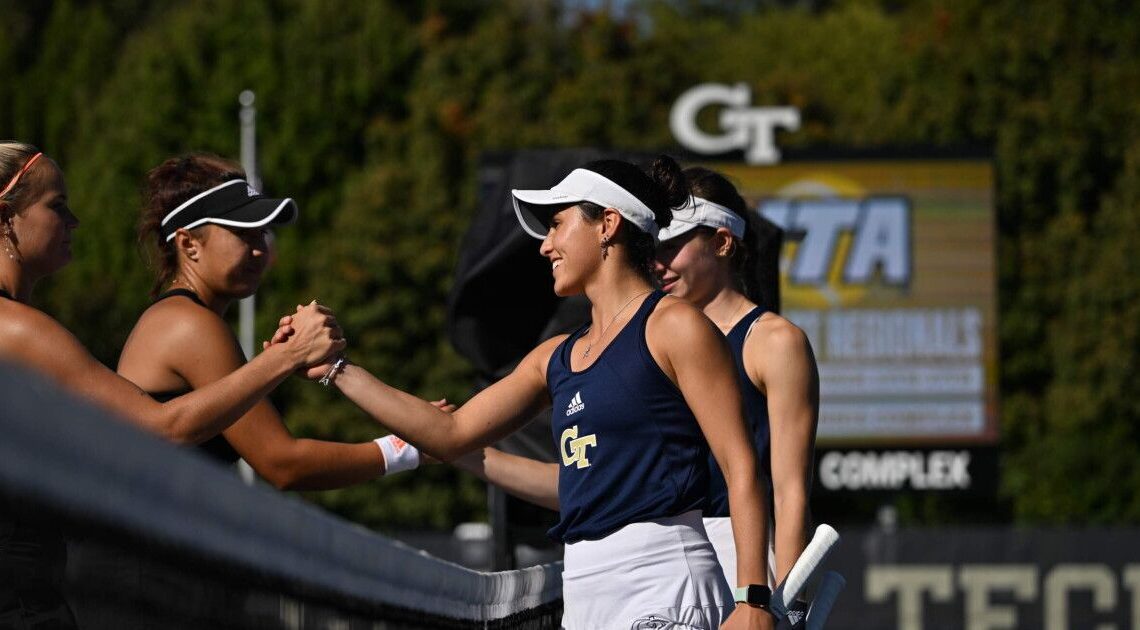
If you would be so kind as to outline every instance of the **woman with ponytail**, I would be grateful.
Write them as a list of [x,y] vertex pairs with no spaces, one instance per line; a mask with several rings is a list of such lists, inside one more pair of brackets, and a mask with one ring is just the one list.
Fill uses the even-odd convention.
[[[653,270],[655,236],[689,197],[682,172],[673,159],[659,158],[648,175],[632,164],[613,160],[595,161],[573,171],[550,190],[514,190],[516,215],[528,233],[543,240],[539,252],[550,261],[554,292],[560,296],[583,294],[591,301],[591,321],[575,332],[550,339],[531,351],[509,375],[482,391],[452,414],[389,386],[356,365],[340,364],[332,384],[382,424],[438,459],[450,460],[496,441],[521,426],[543,408],[553,407],[553,435],[562,462],[551,466],[523,460],[535,473],[517,475],[524,496],[559,510],[561,519],[549,534],[565,543],[563,628],[576,629],[617,628],[771,628],[774,620],[759,601],[735,605],[704,530],[700,513],[707,487],[709,448],[723,471],[731,503],[738,561],[737,583],[762,588],[766,583],[766,516],[755,456],[741,412],[741,400],[730,353],[720,332],[693,305],[657,291]],[[289,322],[285,321],[276,339],[287,338]]]
[[[191,154],[166,160],[147,174],[137,238],[151,253],[156,279],[152,293],[153,303],[139,318],[120,356],[118,372],[160,401],[204,387],[241,368],[246,362],[238,341],[223,316],[233,303],[256,292],[269,266],[269,228],[288,222],[297,212],[292,200],[264,200],[261,211],[251,207],[255,202],[240,165],[210,154]],[[202,452],[227,465],[243,458],[261,477],[280,489],[297,490],[335,489],[370,480],[397,469],[405,470],[419,463],[414,449],[400,449],[401,462],[394,461],[397,440],[391,436],[356,444],[294,438],[269,400],[261,400],[240,420],[200,445]]]
[[[756,282],[748,273],[756,256],[755,226],[747,222],[750,214],[735,187],[723,175],[699,166],[685,170],[692,195],[691,201],[675,213],[673,222],[660,232],[657,271],[665,291],[698,306],[728,339],[742,386],[745,414],[773,504],[774,583],[782,581],[806,545],[815,433],[818,419],[819,387],[816,362],[807,336],[788,320],[757,305]],[[727,577],[732,578],[736,565],[727,487],[714,462],[710,460],[710,494],[704,511],[706,528]]]
[[[210,386],[248,364],[237,339],[223,316],[233,303],[256,292],[270,263],[269,229],[289,223],[298,211],[292,199],[267,199],[249,185],[241,166],[215,155],[199,153],[167,159],[148,172],[143,189],[143,206],[138,226],[138,240],[148,251],[155,274],[151,305],[141,314],[120,355],[117,372],[137,385],[156,401],[166,401]],[[401,448],[399,462],[391,454],[403,444],[392,436],[354,444],[293,437],[269,399],[261,399],[235,423],[197,444],[196,451],[227,467],[242,459],[262,478],[282,490],[335,489],[370,480],[419,463],[413,447]],[[148,584],[174,598],[188,587],[158,563],[93,538],[72,541],[69,572],[73,579],[89,583]],[[107,610],[100,602],[74,598],[72,603],[82,627],[93,630],[123,626],[123,611]]]

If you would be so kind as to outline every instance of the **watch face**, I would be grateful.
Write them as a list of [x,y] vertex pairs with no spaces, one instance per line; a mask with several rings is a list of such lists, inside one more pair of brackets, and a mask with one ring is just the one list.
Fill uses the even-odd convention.
[[734,594],[736,602],[744,602],[750,605],[759,606],[765,608],[769,605],[771,592],[768,586],[764,585],[749,585],[736,588]]

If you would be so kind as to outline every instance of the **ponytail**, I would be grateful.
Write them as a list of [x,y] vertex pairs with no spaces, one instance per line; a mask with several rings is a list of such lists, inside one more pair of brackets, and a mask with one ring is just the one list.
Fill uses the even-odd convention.
[[174,279],[178,271],[178,256],[173,243],[167,241],[162,234],[161,225],[163,218],[176,207],[198,194],[226,181],[245,178],[244,172],[240,166],[226,159],[210,154],[192,154],[167,160],[147,173],[143,194],[143,207],[137,228],[138,241],[149,266],[155,270],[155,280],[150,293],[153,299]]

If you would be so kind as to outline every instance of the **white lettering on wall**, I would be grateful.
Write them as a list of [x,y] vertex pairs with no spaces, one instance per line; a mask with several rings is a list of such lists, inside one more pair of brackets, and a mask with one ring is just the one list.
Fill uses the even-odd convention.
[[939,450],[926,453],[915,451],[862,452],[858,451],[848,452],[832,451],[827,453],[820,459],[819,470],[820,483],[828,490],[897,490],[905,487],[927,490],[945,490],[968,489],[971,484],[969,451],[949,451]]
[[898,628],[902,630],[922,630],[924,601],[928,592],[932,601],[947,602],[952,600],[952,567],[935,565],[918,565],[902,566],[892,565],[887,567],[873,566],[867,568],[865,576],[865,596],[868,601],[874,603],[887,601],[890,596],[896,596],[899,623]]
[[965,630],[1005,630],[1017,628],[1017,608],[1008,604],[995,604],[990,595],[997,593],[1012,593],[1017,601],[1032,602],[1037,598],[1037,568],[1032,565],[967,565],[960,568],[958,584],[965,596]]
[[[1131,627],[1136,628],[1140,598],[1140,565],[1130,564],[1123,567],[1119,584],[1113,567],[1102,564],[1058,564],[1047,570],[1039,581],[1041,569],[1032,564],[964,564],[959,566],[936,564],[910,565],[870,565],[864,572],[864,599],[870,604],[895,602],[898,630],[923,630],[926,603],[946,603],[954,601],[953,576],[957,569],[957,585],[964,598],[963,627],[969,630],[1007,630],[1021,627],[1018,620],[1018,605],[1043,604],[1044,630],[1066,630],[1070,628],[1069,602],[1075,593],[1084,598],[1091,595],[1092,608],[1097,614],[1112,615],[1119,604],[1118,589],[1121,585],[1129,591],[1132,611]],[[1094,630],[1119,630],[1115,623],[1103,622],[1090,627]],[[1008,603],[994,603],[994,596]]]
[[[704,154],[715,154],[744,149],[746,161],[751,164],[772,164],[779,162],[780,154],[775,145],[775,131],[777,127],[793,131],[799,128],[800,120],[799,111],[792,107],[750,107],[751,95],[749,87],[743,83],[731,85],[709,83],[693,87],[678,98],[670,112],[670,129],[679,143],[690,150]],[[721,134],[708,134],[697,125],[697,115],[707,106],[722,106],[718,119]]]

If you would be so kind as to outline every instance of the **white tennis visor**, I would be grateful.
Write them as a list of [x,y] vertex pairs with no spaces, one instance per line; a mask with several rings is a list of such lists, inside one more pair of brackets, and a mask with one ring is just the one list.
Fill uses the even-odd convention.
[[660,230],[658,236],[659,241],[663,242],[684,234],[699,226],[704,226],[716,228],[725,227],[737,238],[743,239],[746,227],[745,220],[736,213],[726,207],[699,197],[694,196],[681,208],[675,211],[669,226]]
[[617,210],[621,216],[648,234],[656,235],[658,230],[653,211],[635,196],[607,178],[591,170],[580,168],[574,170],[561,181],[549,190],[512,190],[512,199],[517,218],[525,231],[535,238],[544,239],[548,233],[551,216],[562,208],[582,202],[589,202]]

